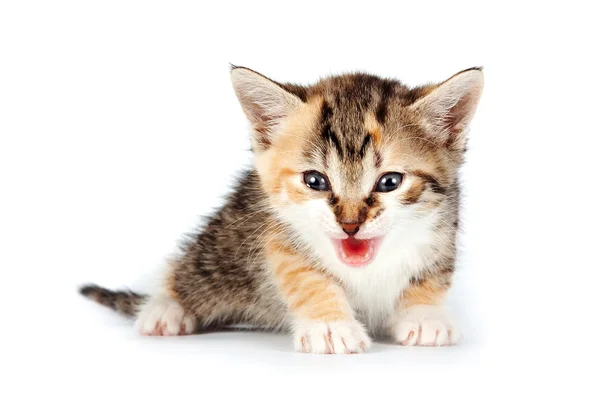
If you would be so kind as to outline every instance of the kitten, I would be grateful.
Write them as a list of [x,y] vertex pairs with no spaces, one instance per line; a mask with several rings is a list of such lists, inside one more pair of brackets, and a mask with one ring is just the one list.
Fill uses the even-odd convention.
[[455,240],[459,217],[459,193],[458,170],[463,162],[469,124],[474,115],[483,87],[483,74],[480,68],[465,69],[442,83],[410,88],[398,81],[361,73],[347,74],[323,79],[310,87],[276,82],[247,68],[233,66],[231,72],[234,90],[250,123],[255,166],[242,177],[225,205],[195,234],[182,245],[181,253],[168,263],[161,290],[149,296],[128,292],[110,291],[91,284],[80,289],[82,294],[136,319],[137,329],[144,335],[183,335],[210,328],[241,324],[276,330],[291,330],[297,351],[317,353],[358,353],[368,349],[373,337],[390,337],[400,345],[449,345],[457,342],[460,335],[455,323],[442,305],[455,268]]

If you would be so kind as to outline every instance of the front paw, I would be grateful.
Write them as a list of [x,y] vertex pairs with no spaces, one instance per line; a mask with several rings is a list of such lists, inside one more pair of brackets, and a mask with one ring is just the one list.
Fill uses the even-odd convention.
[[371,346],[371,340],[364,329],[358,322],[353,320],[347,321],[339,321],[327,322],[305,320],[301,321],[296,321],[294,329],[294,339],[296,351],[307,353],[334,354],[345,354],[360,353],[365,351]]
[[395,322],[392,329],[392,333],[396,342],[405,346],[443,346],[456,344],[460,338],[460,334],[457,326],[454,320],[444,308],[438,306],[421,305],[409,307],[400,312],[396,318]]

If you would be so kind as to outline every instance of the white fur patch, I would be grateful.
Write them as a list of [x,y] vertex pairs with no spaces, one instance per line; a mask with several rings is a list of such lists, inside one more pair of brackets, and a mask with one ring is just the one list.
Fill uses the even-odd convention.
[[419,275],[435,254],[435,243],[438,239],[433,230],[439,216],[434,212],[421,216],[411,206],[395,207],[390,203],[380,217],[362,226],[356,238],[384,237],[374,260],[369,265],[362,267],[350,267],[339,260],[331,240],[332,236],[340,238],[345,236],[327,204],[322,201],[310,201],[304,204],[285,208],[283,217],[292,223],[310,249],[323,261],[323,265],[334,275],[339,278],[346,290],[350,304],[357,313],[357,317],[374,334],[385,334],[390,320],[394,315],[399,296],[408,285],[411,277]]
[[294,341],[296,351],[308,353],[331,354],[345,354],[360,353],[367,350],[371,344],[371,340],[362,326],[356,321],[346,321],[324,322],[303,320],[295,322],[294,329]]
[[155,336],[172,336],[190,334],[196,329],[196,320],[194,316],[187,314],[179,303],[165,295],[161,295],[152,298],[143,306],[136,320],[136,328],[142,335]]
[[460,338],[460,333],[455,321],[451,316],[444,308],[437,306],[433,306],[421,305],[408,308],[399,313],[392,329],[394,339],[400,344],[407,346],[440,346],[456,344]]

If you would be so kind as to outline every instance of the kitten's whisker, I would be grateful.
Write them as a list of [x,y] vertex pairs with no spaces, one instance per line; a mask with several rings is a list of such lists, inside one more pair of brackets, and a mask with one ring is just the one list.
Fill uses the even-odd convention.
[[279,236],[283,231],[282,229],[278,229],[278,230],[263,238],[253,252],[249,254],[248,259],[249,261],[250,256],[254,255],[254,257],[251,263],[252,264],[257,261],[255,260],[261,255],[261,251],[269,243],[275,238]]
[[237,222],[243,219],[244,219],[243,223],[244,222],[249,219],[253,216],[259,213],[268,211],[269,207],[271,206],[267,206],[249,214],[239,218],[235,220],[229,224],[217,233],[217,236],[233,225]]
[[235,260],[239,251],[248,240],[251,239],[254,234],[255,233],[262,227],[272,222],[270,220],[266,220],[268,221],[261,224],[245,239],[242,242],[234,254],[233,259]]
[[421,137],[414,136],[410,137],[398,139],[397,138],[396,142],[400,142],[405,141],[416,139],[417,140],[421,140],[429,143],[435,146],[436,147],[440,147],[440,144],[433,141],[429,139],[422,137]]
[[283,225],[283,223],[278,221],[270,221],[274,224],[268,226],[254,239],[252,244],[248,253],[247,262],[254,253],[260,253],[259,249],[263,249],[266,243],[273,238],[278,235],[283,231],[281,228]]

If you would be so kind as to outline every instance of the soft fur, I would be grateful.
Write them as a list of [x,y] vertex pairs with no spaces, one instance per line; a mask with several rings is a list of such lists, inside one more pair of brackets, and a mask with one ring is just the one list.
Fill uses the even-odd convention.
[[[460,333],[442,303],[454,273],[460,195],[458,172],[464,157],[468,127],[476,109],[483,86],[483,73],[478,67],[463,71],[441,83],[410,88],[397,81],[361,73],[328,77],[309,87],[277,83],[247,68],[233,67],[231,73],[234,90],[251,125],[255,167],[244,174],[226,203],[198,233],[191,235],[182,247],[181,253],[169,262],[161,291],[146,297],[127,292],[111,292],[95,286],[84,286],[82,293],[128,315],[136,315],[139,332],[149,335],[174,335],[195,332],[213,326],[244,324],[269,329],[290,329],[297,351],[321,353],[356,353],[368,349],[372,337],[390,337],[402,345],[445,345],[457,342]],[[350,222],[360,226],[356,239],[383,238],[373,262],[363,267],[351,267],[338,260],[331,238],[348,238],[341,226]],[[400,188],[383,194],[372,190],[381,175],[389,171],[404,174]],[[303,182],[304,172],[314,170],[328,176],[331,191],[314,191]]]

